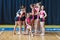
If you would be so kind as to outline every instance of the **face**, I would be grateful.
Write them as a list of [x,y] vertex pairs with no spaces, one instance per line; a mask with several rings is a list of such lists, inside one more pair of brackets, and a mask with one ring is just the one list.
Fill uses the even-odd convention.
[[24,10],[26,9],[25,6],[21,6],[21,9]]
[[42,11],[44,8],[44,6],[41,6]]
[[25,8],[22,8],[21,11],[25,12],[26,11]]
[[28,12],[27,15],[28,18],[30,16]]

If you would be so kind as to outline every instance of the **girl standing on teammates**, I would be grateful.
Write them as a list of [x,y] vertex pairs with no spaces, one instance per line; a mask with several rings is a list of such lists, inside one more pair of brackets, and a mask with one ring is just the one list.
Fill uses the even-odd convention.
[[28,34],[28,31],[31,35],[32,36],[33,36],[32,31],[32,27],[31,22],[30,15],[31,14],[27,13],[26,22],[27,30],[26,30]]
[[19,26],[20,28],[20,13],[21,11],[20,8],[16,14],[15,21],[14,32],[15,35],[16,33],[16,27]]
[[44,6],[42,4],[41,9],[39,13],[40,17],[40,21],[41,33],[42,31],[41,35],[44,35],[45,33],[45,28],[44,23],[45,25],[45,19],[47,16],[47,15],[44,9]]

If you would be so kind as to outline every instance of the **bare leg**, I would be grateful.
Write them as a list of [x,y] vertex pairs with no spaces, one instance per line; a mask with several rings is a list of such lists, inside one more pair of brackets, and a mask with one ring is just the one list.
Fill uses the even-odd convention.
[[31,25],[28,25],[27,29],[27,33],[28,31],[30,36],[30,33],[32,37],[33,36],[32,29],[31,30]]
[[44,22],[40,22],[41,30],[42,33],[40,34],[43,35],[45,34],[45,31]]
[[16,28],[18,24],[16,20],[14,28],[14,34],[16,34]]
[[32,28],[30,29],[34,30],[34,20],[31,20],[31,24]]
[[22,26],[22,22],[20,21],[18,22],[19,28],[19,33],[17,34],[22,34],[22,29],[21,31]]
[[35,35],[37,32],[37,28],[38,20],[36,19],[34,23],[35,23],[34,26],[35,24],[34,28],[35,26]]
[[31,36],[33,36],[32,29],[31,27],[30,30]]
[[[23,21],[23,25],[26,30],[26,28],[25,21]],[[24,31],[25,31],[25,30],[24,29]]]

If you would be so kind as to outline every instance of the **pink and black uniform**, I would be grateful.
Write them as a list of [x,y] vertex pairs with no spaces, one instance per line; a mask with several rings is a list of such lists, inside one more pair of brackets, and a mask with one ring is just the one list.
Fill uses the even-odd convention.
[[31,25],[31,20],[28,16],[28,18],[26,18],[27,22],[27,24]]
[[24,13],[23,11],[22,16],[20,19],[21,21],[25,21],[26,16],[25,15],[25,11]]
[[45,17],[45,12],[46,11],[42,10],[40,12],[40,21],[43,22],[45,21],[44,15]]
[[36,14],[39,9],[37,6],[34,8],[34,20],[38,18],[38,15]]
[[33,19],[34,21],[34,15],[30,15],[30,19]]

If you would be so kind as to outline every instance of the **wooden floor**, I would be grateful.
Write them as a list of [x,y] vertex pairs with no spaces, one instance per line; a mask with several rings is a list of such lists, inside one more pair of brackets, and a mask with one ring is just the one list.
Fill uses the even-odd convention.
[[7,32],[9,31],[4,31],[2,34],[0,31],[0,40],[60,40],[60,33],[58,32],[59,33],[51,32],[47,32],[46,35],[42,36],[41,36],[38,34],[37,36],[31,37],[27,35],[13,35],[13,32],[11,31]]

